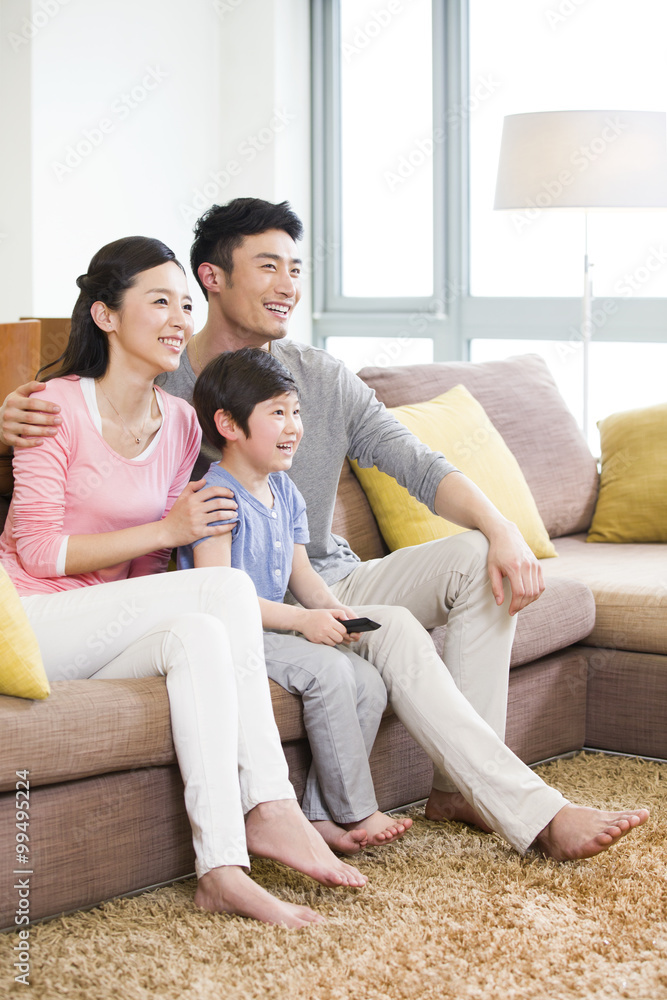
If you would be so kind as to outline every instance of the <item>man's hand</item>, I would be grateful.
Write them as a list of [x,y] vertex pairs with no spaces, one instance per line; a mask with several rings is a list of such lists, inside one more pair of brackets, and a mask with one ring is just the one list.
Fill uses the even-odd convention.
[[59,415],[60,407],[56,404],[31,394],[38,393],[44,389],[46,384],[33,381],[20,387],[8,395],[0,408],[0,445],[4,446],[5,451],[9,448],[28,448],[40,446],[46,437],[54,436],[58,431],[58,427],[63,421]]
[[436,492],[435,509],[440,516],[464,527],[480,530],[489,540],[488,570],[494,596],[498,605],[504,602],[503,578],[507,578],[511,587],[510,615],[514,615],[529,604],[538,599],[545,589],[541,568],[516,525],[504,518],[473,482],[458,471],[446,475],[440,483]]
[[488,570],[494,596],[498,605],[502,604],[504,600],[503,578],[507,577],[511,590],[511,600],[508,614],[513,615],[540,597],[545,588],[541,567],[516,526],[507,522],[489,538]]

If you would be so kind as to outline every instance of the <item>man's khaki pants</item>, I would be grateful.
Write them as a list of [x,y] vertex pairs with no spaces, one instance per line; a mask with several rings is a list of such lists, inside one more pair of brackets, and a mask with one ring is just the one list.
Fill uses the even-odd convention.
[[[496,605],[487,571],[488,541],[479,531],[469,531],[452,537],[396,551],[388,556],[363,563],[331,589],[342,603],[383,624],[379,630],[365,634],[352,648],[375,665],[382,677],[397,716],[434,762],[434,788],[446,791],[460,790],[484,820],[522,853],[567,801],[548,786],[503,744],[504,737],[510,653],[517,619],[508,615],[509,588],[506,583],[504,605]],[[425,630],[447,623],[442,661]]]

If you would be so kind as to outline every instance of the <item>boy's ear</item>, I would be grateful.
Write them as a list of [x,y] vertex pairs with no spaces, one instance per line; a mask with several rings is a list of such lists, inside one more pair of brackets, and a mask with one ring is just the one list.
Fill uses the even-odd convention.
[[225,440],[232,441],[238,440],[240,433],[240,429],[231,416],[227,411],[220,409],[214,413],[215,426],[219,433]]

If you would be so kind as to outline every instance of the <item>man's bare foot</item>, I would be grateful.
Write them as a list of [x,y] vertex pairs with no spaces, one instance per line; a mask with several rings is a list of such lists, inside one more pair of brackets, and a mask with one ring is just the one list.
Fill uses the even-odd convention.
[[362,828],[367,832],[367,846],[381,846],[389,844],[405,833],[413,824],[413,820],[409,818],[393,819],[380,811],[376,812],[357,823],[345,823],[341,825],[346,829],[352,832],[357,829]]
[[320,835],[305,817],[295,799],[286,799],[260,803],[246,815],[246,839],[249,852],[257,856],[279,861],[312,877],[324,885],[333,886],[364,887],[368,877],[335,856]]
[[349,829],[338,825],[332,820],[315,820],[310,823],[323,838],[330,848],[334,851],[348,855],[353,855],[358,853],[368,845],[368,836],[365,828],[357,828]]
[[475,825],[485,832],[492,833],[493,831],[482,819],[471,804],[459,792],[451,793],[432,788],[429,798],[425,807],[425,818],[434,821],[456,821]]
[[590,858],[609,848],[632,829],[646,822],[649,816],[648,810],[642,809],[614,812],[608,812],[569,803],[560,810],[536,838],[535,845],[545,856],[558,860],[569,860]]
[[199,880],[194,900],[196,905],[212,912],[236,914],[242,916],[255,918],[270,924],[280,924],[294,929],[324,923],[326,919],[308,907],[295,905],[279,900],[257,884],[238,866],[226,866],[210,870]]

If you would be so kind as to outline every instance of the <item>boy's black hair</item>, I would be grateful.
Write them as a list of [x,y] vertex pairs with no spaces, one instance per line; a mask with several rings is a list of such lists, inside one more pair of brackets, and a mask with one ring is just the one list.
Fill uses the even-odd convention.
[[220,266],[230,281],[233,268],[233,251],[242,244],[245,237],[262,233],[272,229],[283,230],[296,242],[303,238],[303,224],[286,200],[278,204],[255,198],[237,198],[224,205],[212,205],[196,223],[194,228],[195,236],[190,255],[192,272],[208,300],[208,293],[198,275],[199,266],[206,262]]
[[215,426],[214,414],[221,409],[229,414],[235,423],[249,436],[249,418],[258,403],[286,393],[298,393],[298,387],[289,370],[266,350],[249,347],[220,354],[207,364],[197,379],[193,394],[193,405],[204,433],[211,444],[223,450],[226,442]]

